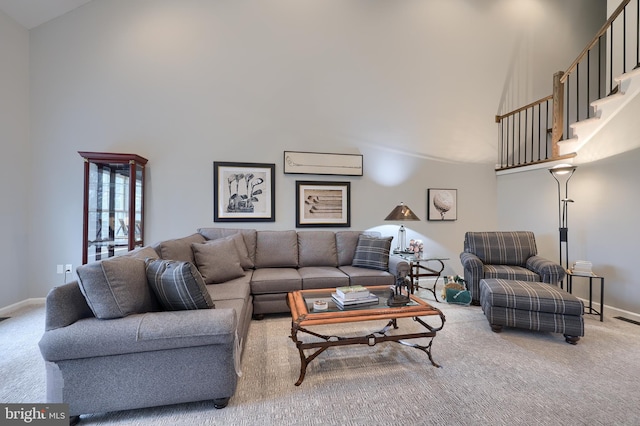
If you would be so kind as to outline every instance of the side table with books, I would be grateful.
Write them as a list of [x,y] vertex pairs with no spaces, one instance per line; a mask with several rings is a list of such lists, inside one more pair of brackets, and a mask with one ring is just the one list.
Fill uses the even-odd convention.
[[[589,281],[589,303],[587,307],[585,307],[585,313],[599,315],[601,323],[603,321],[604,301],[604,277],[597,275],[590,270],[583,270],[579,268],[569,269],[566,271],[567,275],[567,292],[572,293],[573,282],[575,277],[582,278],[587,278]],[[593,308],[593,279],[599,280],[600,286],[600,309],[599,311]]]

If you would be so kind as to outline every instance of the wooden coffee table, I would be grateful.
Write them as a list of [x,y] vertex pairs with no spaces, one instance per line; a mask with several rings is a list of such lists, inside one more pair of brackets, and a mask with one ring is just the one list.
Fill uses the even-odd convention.
[[[379,304],[340,310],[332,300],[331,293],[335,292],[335,288],[294,291],[288,294],[288,302],[292,315],[291,338],[299,351],[301,363],[299,379],[294,385],[298,386],[303,382],[308,364],[329,347],[346,345],[365,344],[371,346],[381,342],[392,341],[424,351],[428,356],[433,366],[439,367],[432,358],[431,349],[434,336],[443,328],[445,321],[445,315],[438,309],[433,307],[413,294],[409,295],[411,301],[407,306],[393,307],[387,306],[387,298],[391,292],[389,286],[366,286],[370,291],[379,297]],[[354,337],[342,337],[334,335],[324,335],[309,330],[311,326],[367,321],[388,320],[386,326],[379,331],[366,335]],[[391,328],[398,329],[397,318],[412,318],[426,329],[418,332],[403,334],[386,334]],[[328,302],[328,311],[315,311],[313,305],[316,300],[322,300]],[[439,316],[441,325],[435,327],[428,324],[420,317]],[[302,333],[322,339],[320,340],[304,342],[298,338],[298,333]],[[407,342],[408,339],[429,338],[429,343],[425,346],[414,343]],[[314,350],[310,355],[306,355],[305,350]]]

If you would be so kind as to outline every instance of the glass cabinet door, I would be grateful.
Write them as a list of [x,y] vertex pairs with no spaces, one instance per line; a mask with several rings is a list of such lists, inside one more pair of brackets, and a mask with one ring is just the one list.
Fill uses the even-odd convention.
[[122,254],[144,244],[143,233],[144,220],[143,207],[145,165],[147,160],[140,156],[127,154],[78,152],[85,159],[85,175],[83,229],[83,264]]

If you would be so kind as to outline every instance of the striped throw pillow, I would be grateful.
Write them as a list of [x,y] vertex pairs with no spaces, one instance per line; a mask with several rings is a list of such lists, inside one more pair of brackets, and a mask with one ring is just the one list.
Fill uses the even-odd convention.
[[392,237],[384,237],[380,238],[368,236],[363,234],[359,236],[354,256],[352,266],[388,271],[390,249]]
[[149,284],[163,308],[171,311],[182,310],[205,309],[216,308],[207,290],[203,279],[195,265],[190,262],[158,259],[159,260],[148,260],[146,268],[147,280]]

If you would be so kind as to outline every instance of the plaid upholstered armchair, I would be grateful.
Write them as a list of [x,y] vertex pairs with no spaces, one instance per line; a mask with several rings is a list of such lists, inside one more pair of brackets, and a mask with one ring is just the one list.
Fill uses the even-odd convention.
[[513,232],[466,232],[464,243],[464,251],[459,255],[464,269],[464,278],[472,296],[472,304],[479,305],[480,292],[479,287],[480,280],[484,278],[500,278],[504,279],[547,283],[556,285],[564,279],[565,273],[564,268],[557,263],[538,256],[534,233],[527,231],[517,231]]

